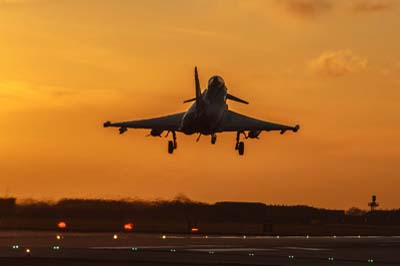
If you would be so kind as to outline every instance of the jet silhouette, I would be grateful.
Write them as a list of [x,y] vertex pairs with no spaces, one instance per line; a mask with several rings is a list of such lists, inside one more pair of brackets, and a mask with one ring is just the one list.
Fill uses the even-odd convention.
[[177,147],[176,132],[181,132],[188,135],[199,133],[198,141],[201,135],[211,135],[211,143],[215,145],[217,137],[215,134],[225,132],[236,132],[236,141],[235,148],[241,156],[244,154],[244,142],[240,139],[242,134],[245,139],[252,138],[250,139],[258,138],[262,131],[278,131],[282,134],[289,130],[295,132],[299,131],[300,125],[288,126],[269,122],[253,118],[228,110],[227,100],[248,104],[248,102],[227,93],[227,88],[223,79],[219,76],[213,76],[209,79],[207,88],[201,91],[197,68],[195,66],[195,97],[185,101],[183,103],[194,102],[187,111],[170,115],[154,118],[113,123],[109,121],[104,123],[104,127],[118,127],[121,135],[129,128],[144,129],[151,129],[150,136],[161,136],[162,132],[167,131],[167,137],[172,132],[172,139],[168,143],[168,153],[172,154]]

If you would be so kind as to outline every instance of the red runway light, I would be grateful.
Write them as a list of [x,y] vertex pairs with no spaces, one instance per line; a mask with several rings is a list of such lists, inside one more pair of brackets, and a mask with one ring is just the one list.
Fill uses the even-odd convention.
[[193,227],[195,228],[191,228],[191,232],[194,233],[198,232],[199,230],[199,228]]
[[134,226],[133,223],[127,223],[125,224],[124,225],[124,230],[128,231],[132,231]]
[[66,229],[67,227],[67,226],[66,222],[62,221],[60,221],[57,225],[58,228],[61,229]]

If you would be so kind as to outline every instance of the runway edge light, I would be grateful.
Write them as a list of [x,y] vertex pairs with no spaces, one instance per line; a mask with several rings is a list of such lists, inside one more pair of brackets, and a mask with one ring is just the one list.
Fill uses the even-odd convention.
[[59,221],[57,224],[58,229],[63,230],[65,230],[67,227],[67,223],[64,221]]
[[125,223],[123,227],[125,231],[132,231],[134,227],[134,224],[132,223]]

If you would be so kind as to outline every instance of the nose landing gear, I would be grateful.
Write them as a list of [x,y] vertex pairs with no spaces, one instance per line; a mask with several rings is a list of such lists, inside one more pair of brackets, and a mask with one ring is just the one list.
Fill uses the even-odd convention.
[[174,150],[174,146],[173,141],[168,141],[168,153],[171,154],[172,154]]
[[211,144],[215,145],[214,144],[216,143],[217,139],[217,137],[215,133],[211,135]]
[[[168,153],[171,154],[172,154],[175,149],[177,149],[176,133],[175,131],[172,131],[173,140],[168,141]],[[167,137],[169,133],[170,132],[168,132]]]

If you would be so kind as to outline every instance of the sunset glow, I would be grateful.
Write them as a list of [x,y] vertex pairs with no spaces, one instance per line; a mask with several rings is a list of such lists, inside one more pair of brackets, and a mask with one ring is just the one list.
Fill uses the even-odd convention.
[[[58,199],[65,197],[168,199],[182,193],[195,200],[210,202],[221,201],[260,201],[269,204],[303,204],[332,208],[366,207],[371,195],[378,195],[382,209],[399,207],[400,165],[400,2],[357,0],[341,1],[273,0],[163,1],[159,0],[141,1],[0,0],[0,118],[2,122],[0,133],[0,195],[11,195],[19,198]],[[203,136],[197,144],[195,136],[178,135],[179,149],[171,156],[167,154],[167,138],[145,137],[151,132],[144,130],[130,130],[120,136],[118,130],[104,129],[101,124],[106,120],[117,121],[138,119],[184,111],[190,106],[181,102],[194,96],[193,67],[199,67],[200,85],[205,88],[208,77],[217,74],[223,76],[230,93],[249,101],[249,105],[229,102],[230,109],[262,119],[287,124],[301,124],[301,129],[297,134],[261,133],[260,139],[246,139],[246,156],[240,158],[234,150],[235,133],[219,134],[217,145],[210,145],[210,136]]]

